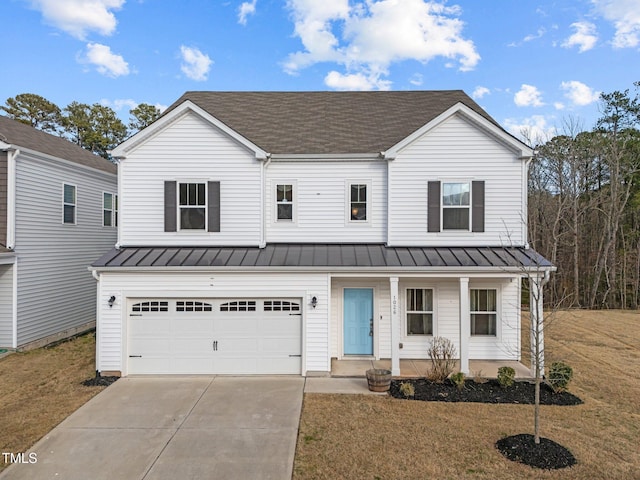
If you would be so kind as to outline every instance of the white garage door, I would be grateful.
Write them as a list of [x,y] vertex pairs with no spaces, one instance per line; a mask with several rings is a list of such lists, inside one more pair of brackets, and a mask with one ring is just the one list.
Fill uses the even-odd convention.
[[137,299],[129,301],[129,311],[128,374],[301,374],[301,329],[302,320],[300,299]]

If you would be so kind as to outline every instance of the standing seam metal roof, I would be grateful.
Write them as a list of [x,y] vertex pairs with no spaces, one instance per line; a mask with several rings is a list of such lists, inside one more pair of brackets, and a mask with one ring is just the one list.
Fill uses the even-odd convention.
[[288,267],[341,268],[346,267],[379,268],[426,268],[451,267],[523,269],[530,268],[554,268],[550,262],[533,250],[522,247],[388,247],[381,244],[269,244],[265,248],[251,247],[128,247],[113,249],[95,262],[92,266],[98,268],[184,267],[215,268],[222,267],[251,268],[262,267],[273,268]]

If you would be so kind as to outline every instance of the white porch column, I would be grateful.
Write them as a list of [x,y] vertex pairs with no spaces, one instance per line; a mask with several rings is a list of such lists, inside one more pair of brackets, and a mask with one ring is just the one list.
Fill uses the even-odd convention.
[[469,277],[461,277],[459,280],[459,285],[460,289],[459,293],[460,303],[460,329],[459,327],[460,336],[459,343],[460,371],[467,375],[469,374],[469,348],[470,326],[470,312],[469,289]]
[[390,277],[390,300],[391,309],[390,313],[391,319],[391,367],[392,375],[396,376],[400,375],[399,343],[400,339],[399,300],[398,287],[399,277]]
[[543,278],[537,275],[532,275],[527,279],[529,280],[530,300],[530,340],[531,362],[531,371],[532,375],[536,375],[536,361],[539,361],[540,375],[544,376],[544,322],[543,299],[543,287],[548,279],[548,275]]

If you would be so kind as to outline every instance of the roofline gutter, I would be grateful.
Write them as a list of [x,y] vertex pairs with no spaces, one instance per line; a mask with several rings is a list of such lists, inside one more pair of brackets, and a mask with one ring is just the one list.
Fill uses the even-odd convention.
[[372,275],[390,275],[402,276],[406,274],[436,274],[443,277],[457,277],[461,274],[468,276],[482,276],[488,274],[499,276],[511,275],[526,276],[538,272],[544,272],[545,278],[550,277],[550,272],[558,270],[555,266],[545,267],[540,266],[524,267],[376,267],[340,266],[321,267],[305,266],[280,267],[257,266],[237,267],[213,266],[194,267],[169,266],[157,267],[148,266],[142,267],[96,267],[92,266],[88,268],[94,276],[103,272],[110,273],[230,273],[300,273],[350,273],[355,276]]

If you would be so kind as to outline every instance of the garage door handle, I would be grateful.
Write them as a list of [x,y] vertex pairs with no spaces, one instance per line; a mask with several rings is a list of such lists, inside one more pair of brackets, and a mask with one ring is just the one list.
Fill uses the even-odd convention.
[[301,313],[289,313],[289,316],[300,316],[303,314]]
[[301,357],[301,354],[292,354],[290,355],[288,356],[290,357]]
[[142,358],[142,355],[129,355],[129,358]]
[[213,341],[212,348],[213,346],[213,351],[217,351],[218,349],[218,341]]

